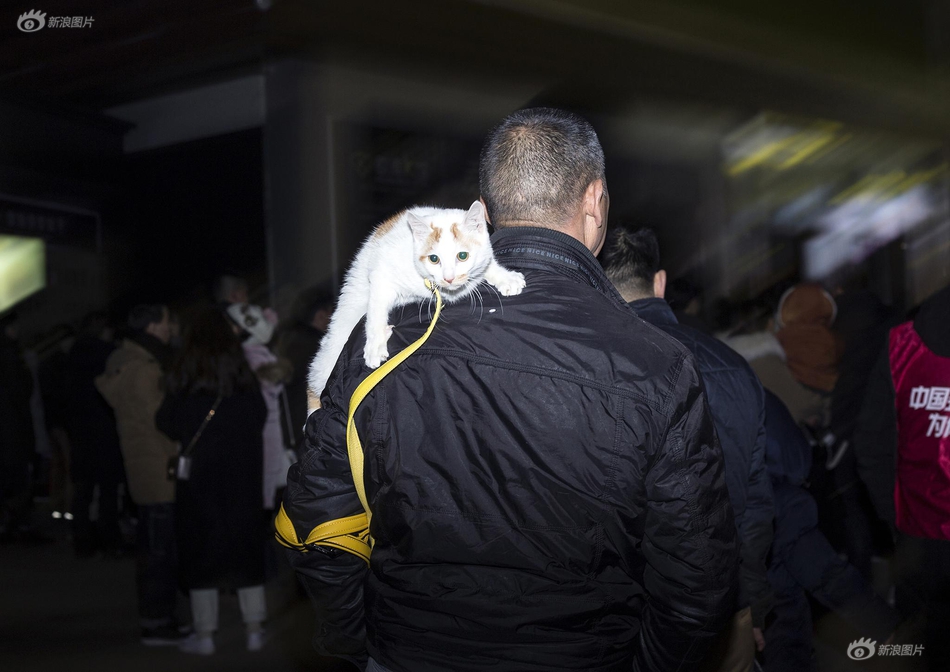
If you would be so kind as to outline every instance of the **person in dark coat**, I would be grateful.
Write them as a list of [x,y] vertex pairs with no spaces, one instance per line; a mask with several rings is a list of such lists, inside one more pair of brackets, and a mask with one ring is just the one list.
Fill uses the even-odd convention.
[[766,617],[771,607],[771,591],[767,577],[766,561],[772,540],[773,503],[770,485],[765,465],[765,412],[763,388],[751,368],[741,356],[716,338],[679,323],[665,298],[666,273],[660,266],[660,251],[655,234],[649,229],[634,231],[618,226],[612,233],[604,253],[605,271],[623,297],[640,318],[671,336],[688,348],[694,357],[701,375],[725,461],[726,480],[738,530],[741,557],[739,611],[733,624],[713,650],[703,669],[749,671],[753,665],[755,650],[764,648],[763,632]]
[[182,651],[208,655],[214,652],[213,632],[218,628],[218,590],[237,589],[247,633],[247,649],[258,650],[262,645],[262,624],[266,616],[263,582],[265,523],[262,515],[263,461],[262,433],[267,410],[256,379],[247,364],[239,340],[222,312],[212,308],[197,317],[185,336],[183,348],[169,375],[165,398],[156,415],[156,426],[170,438],[180,442],[191,457],[190,473],[177,479],[175,509],[181,583],[190,593],[195,634],[182,643]]
[[68,355],[76,339],[75,330],[66,324],[53,328],[45,340],[47,344],[42,353],[37,376],[51,448],[50,475],[50,504],[53,519],[72,520],[72,485],[70,465],[71,446],[68,436],[68,419],[67,412],[69,399],[68,388]]
[[774,539],[768,577],[775,591],[774,615],[764,633],[768,644],[763,653],[765,672],[812,672],[817,669],[813,651],[812,618],[808,595],[849,623],[859,635],[883,644],[893,634],[900,620],[898,614],[877,596],[857,568],[839,556],[834,548],[818,527],[818,506],[805,486],[813,462],[811,445],[781,400],[766,389],[767,467],[773,490],[776,515]]
[[[80,558],[91,555],[100,549],[107,553],[117,552],[120,546],[118,488],[126,479],[114,412],[95,386],[95,379],[106,371],[106,363],[116,347],[113,330],[105,313],[97,312],[84,317],[78,337],[66,358],[65,421],[71,449],[71,476],[73,483],[73,527],[75,552]],[[90,509],[98,485],[98,519],[94,524],[90,519]]]
[[888,331],[896,323],[887,307],[871,291],[863,290],[843,294],[836,297],[838,311],[834,324],[835,333],[843,345],[837,368],[839,374],[830,398],[830,426],[820,441],[825,453],[824,464],[812,472],[810,490],[818,502],[821,527],[839,550],[845,553],[851,563],[859,569],[866,579],[871,580],[874,539],[880,530],[868,493],[858,474],[854,448],[854,434],[870,375]]
[[31,533],[32,491],[30,466],[35,452],[35,439],[30,401],[34,386],[32,375],[23,358],[18,339],[18,314],[10,312],[0,318],[0,540],[16,540]]
[[298,452],[302,449],[304,438],[304,427],[307,415],[307,395],[309,366],[318,351],[333,311],[333,297],[331,293],[320,288],[313,288],[301,293],[294,306],[293,323],[277,337],[277,355],[289,361],[293,368],[292,379],[284,386],[289,408],[290,420],[294,434],[293,445]]
[[926,618],[925,640],[927,665],[933,670],[950,670],[950,640],[945,636],[950,624],[950,285],[923,302],[915,318],[891,329],[872,373],[854,435],[859,474],[866,485],[877,513],[890,528],[896,540],[895,563],[898,609],[907,617],[922,611]]
[[[370,374],[363,357],[365,329],[355,328],[315,411],[308,419],[306,453],[290,471],[278,527],[291,559],[318,612],[317,647],[366,669],[423,672],[548,672],[556,670],[668,672],[693,669],[735,610],[737,557],[735,525],[724,479],[722,455],[692,356],[675,340],[637,319],[613,287],[594,257],[603,245],[609,200],[605,189],[602,148],[590,123],[568,112],[541,108],[515,112],[490,134],[482,155],[480,188],[496,231],[491,243],[499,264],[525,275],[526,287],[520,295],[499,298],[484,290],[484,313],[465,301],[447,305],[426,344],[389,374],[361,403],[354,419],[365,453],[365,482],[374,546],[369,557],[312,544],[301,547],[318,524],[362,513],[346,449],[347,408],[355,388]],[[389,353],[397,353],[424,333],[430,322],[410,307],[393,312]]]

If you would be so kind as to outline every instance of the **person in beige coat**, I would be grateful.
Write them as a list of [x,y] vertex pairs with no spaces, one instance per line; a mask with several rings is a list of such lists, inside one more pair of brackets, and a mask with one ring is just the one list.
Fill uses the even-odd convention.
[[131,497],[138,507],[137,580],[142,643],[148,645],[176,645],[183,636],[174,619],[177,584],[177,553],[175,541],[174,512],[175,483],[167,477],[168,460],[177,454],[177,445],[156,428],[155,417],[164,397],[162,389],[163,367],[169,356],[170,322],[168,309],[161,305],[139,305],[129,314],[129,326],[133,332],[108,359],[105,372],[96,379],[96,387],[114,410],[123,458]]

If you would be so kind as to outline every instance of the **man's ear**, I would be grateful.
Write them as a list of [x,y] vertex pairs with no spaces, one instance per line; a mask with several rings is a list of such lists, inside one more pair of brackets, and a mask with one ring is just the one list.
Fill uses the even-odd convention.
[[653,280],[653,290],[655,298],[665,298],[665,291],[667,283],[667,274],[665,270],[662,269],[655,273]]
[[606,225],[606,219],[600,203],[605,196],[605,188],[603,180],[597,179],[590,184],[585,192],[584,199],[584,209],[585,215],[593,217],[598,229]]

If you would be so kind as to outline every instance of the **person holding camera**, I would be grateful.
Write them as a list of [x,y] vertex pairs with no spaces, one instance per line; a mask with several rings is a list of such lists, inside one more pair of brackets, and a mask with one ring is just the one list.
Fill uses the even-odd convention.
[[165,476],[167,460],[178,452],[175,443],[156,428],[154,415],[164,399],[161,385],[164,365],[169,358],[170,320],[168,307],[158,304],[141,304],[131,310],[128,318],[129,336],[108,356],[104,372],[95,379],[95,386],[114,412],[122,456],[131,497],[138,509],[137,541],[137,584],[142,644],[150,645],[176,645],[184,636],[174,619],[177,590],[177,557],[174,529],[175,487]]
[[264,577],[265,520],[262,515],[263,461],[263,430],[268,412],[256,377],[248,365],[239,340],[222,311],[211,308],[197,317],[185,334],[184,345],[167,378],[165,399],[154,418],[158,428],[182,447],[175,460],[168,464],[169,477],[174,479],[176,495],[176,525],[181,583],[189,592],[195,633],[181,643],[181,651],[210,656],[215,650],[213,635],[218,626],[219,589],[236,590],[247,633],[247,650],[255,651],[263,647],[263,622],[266,616]]

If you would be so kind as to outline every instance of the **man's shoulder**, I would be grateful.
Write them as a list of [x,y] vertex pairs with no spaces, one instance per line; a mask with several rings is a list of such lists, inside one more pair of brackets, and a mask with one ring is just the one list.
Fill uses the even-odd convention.
[[718,338],[688,325],[678,324],[671,326],[670,333],[681,341],[694,355],[697,361],[697,365],[702,369],[707,367],[724,370],[734,370],[750,376],[754,376],[753,371],[744,357]]
[[[642,392],[648,386],[652,395],[661,395],[673,383],[690,356],[689,351],[672,337],[642,320],[626,305],[619,305],[596,289],[573,282],[552,282],[529,288],[517,297],[497,297],[489,293],[479,304],[462,302],[446,307],[440,320],[442,326],[425,345],[427,349],[453,350],[453,355],[469,356],[500,367],[528,367],[577,376],[599,385]],[[423,332],[428,320],[425,306],[412,305],[394,315],[397,333],[405,328],[402,337],[409,341]]]

